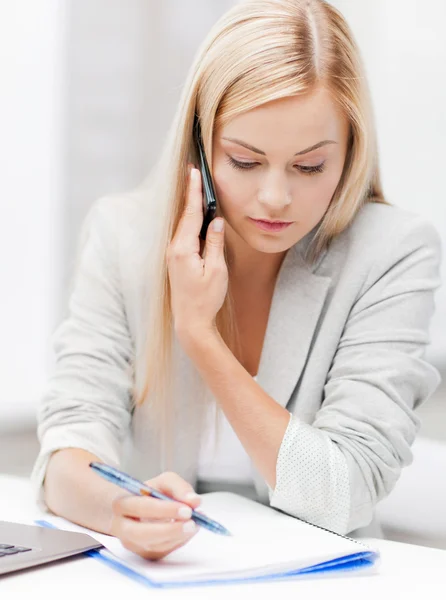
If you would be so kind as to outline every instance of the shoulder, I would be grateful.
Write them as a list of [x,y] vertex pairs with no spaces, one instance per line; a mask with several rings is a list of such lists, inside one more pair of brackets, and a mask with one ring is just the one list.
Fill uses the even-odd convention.
[[119,193],[111,194],[100,197],[93,202],[85,218],[83,226],[84,231],[92,231],[101,239],[102,245],[111,250],[114,248],[118,254],[139,253],[148,251],[154,239],[156,225],[159,221],[159,215],[155,214],[154,206],[150,199],[150,189],[141,187],[136,189]]
[[365,244],[372,249],[382,249],[387,252],[391,247],[396,247],[404,241],[415,248],[425,244],[441,247],[441,238],[436,228],[431,221],[419,214],[397,206],[373,202],[364,205],[357,214],[350,227],[346,230],[346,234],[352,244]]
[[367,289],[382,278],[386,273],[403,274],[410,279],[416,270],[418,276],[438,282],[442,252],[442,245],[440,236],[434,224],[423,216],[398,206],[372,202],[365,204],[356,215],[351,224],[331,241],[329,248],[315,268],[318,275],[330,277],[335,287],[344,283],[351,290]]
[[341,254],[349,256],[351,260],[358,260],[371,267],[379,263],[387,265],[400,260],[416,251],[428,252],[440,258],[442,251],[442,244],[440,235],[433,223],[422,215],[394,205],[371,202],[364,205],[357,214],[350,226],[333,240],[333,247],[338,250]]
[[141,228],[143,224],[142,221],[146,213],[149,203],[146,199],[147,192],[143,188],[134,190],[102,196],[94,201],[87,214],[86,220],[94,222],[96,226],[105,232],[109,230],[117,234],[129,227]]

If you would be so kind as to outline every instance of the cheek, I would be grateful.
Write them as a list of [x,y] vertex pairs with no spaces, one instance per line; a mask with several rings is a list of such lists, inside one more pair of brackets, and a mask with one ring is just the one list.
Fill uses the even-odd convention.
[[323,183],[321,187],[321,194],[322,200],[326,209],[330,203],[335,192],[339,184],[342,174],[343,169],[341,165],[341,167],[328,173],[326,178]]
[[315,176],[314,178],[316,182],[315,186],[318,195],[322,201],[326,200],[328,202],[330,201],[338,185],[342,175],[344,167],[344,160],[340,157],[333,157],[333,160],[329,160],[327,166],[326,171],[320,176]]
[[340,178],[340,174],[338,170],[332,170],[321,176],[310,177],[302,183],[298,184],[298,188],[295,193],[295,203],[298,207],[298,212],[303,219],[313,220],[321,218],[329,206],[338,185]]
[[317,201],[323,201],[327,196],[331,197],[339,182],[340,178],[340,174],[337,169],[329,169],[323,173],[311,176],[299,175],[295,181],[294,188],[296,198],[305,198],[305,196],[310,196]]
[[239,209],[246,204],[247,198],[252,197],[252,185],[249,185],[248,178],[243,177],[243,173],[239,174],[229,165],[223,165],[216,166],[213,172],[213,180],[218,201],[222,210],[227,214]]
[[320,192],[321,200],[323,201],[325,200],[327,204],[331,199],[335,191],[340,179],[340,174],[336,171],[331,173],[327,173],[327,175],[321,183],[320,188]]

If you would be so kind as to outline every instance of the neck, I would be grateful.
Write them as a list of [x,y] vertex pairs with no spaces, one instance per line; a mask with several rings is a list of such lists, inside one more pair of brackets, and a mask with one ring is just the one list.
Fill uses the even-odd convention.
[[263,288],[274,284],[285,256],[287,252],[269,254],[261,252],[250,247],[240,239],[230,234],[226,236],[226,246],[231,279],[233,283],[239,286],[256,287]]

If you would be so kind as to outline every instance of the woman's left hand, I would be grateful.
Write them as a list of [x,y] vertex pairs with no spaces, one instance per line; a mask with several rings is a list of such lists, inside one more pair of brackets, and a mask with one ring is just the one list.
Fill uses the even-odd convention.
[[224,256],[224,231],[216,232],[213,227],[217,223],[225,223],[221,218],[214,219],[208,227],[204,249],[203,257],[200,256],[200,232],[203,220],[201,173],[195,168],[190,171],[185,209],[174,236],[167,250],[167,262],[171,292],[171,306],[176,334],[183,336],[199,336],[210,331],[216,331],[215,318],[223,304],[228,288],[228,271]]

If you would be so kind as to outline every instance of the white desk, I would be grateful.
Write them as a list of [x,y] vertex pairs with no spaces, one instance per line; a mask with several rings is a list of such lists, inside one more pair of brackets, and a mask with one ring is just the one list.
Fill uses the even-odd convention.
[[[370,598],[386,600],[393,597],[407,599],[417,598],[444,599],[446,594],[446,551],[381,540],[368,540],[380,549],[382,560],[377,574],[358,575],[352,576],[346,575],[327,578],[262,583],[199,588],[195,587],[176,590],[152,590],[132,581],[92,558],[80,556],[7,576],[0,577],[0,596],[9,599],[22,598],[31,591],[48,600],[58,600],[68,594],[69,598],[123,598],[125,594],[131,594],[131,599],[150,598],[213,599],[227,598],[229,593],[232,600],[245,599],[247,594],[258,594],[262,597],[273,594],[281,600],[290,598],[333,599],[354,598],[360,600]],[[30,487],[27,479],[0,475],[0,519],[31,524],[42,515],[30,496]]]

